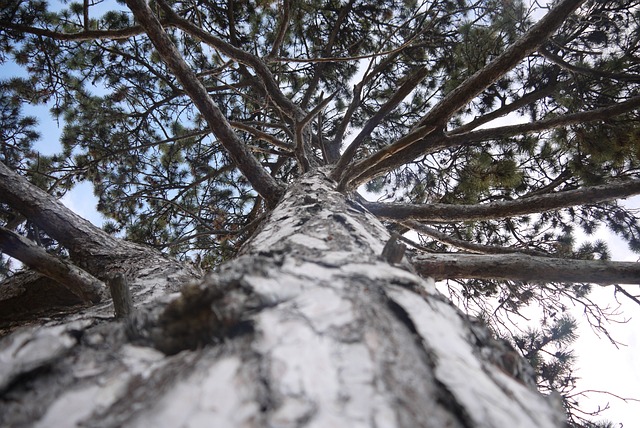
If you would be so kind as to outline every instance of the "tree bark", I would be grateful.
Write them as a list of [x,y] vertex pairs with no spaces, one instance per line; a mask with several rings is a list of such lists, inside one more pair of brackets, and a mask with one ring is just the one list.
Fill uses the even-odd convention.
[[436,280],[462,278],[517,280],[535,282],[577,282],[592,283],[604,285],[617,284],[640,284],[640,263],[634,262],[617,262],[589,260],[577,260],[534,256],[522,254],[496,255],[479,255],[450,253],[442,254],[419,255],[413,259],[415,268],[422,274],[430,276]]
[[18,260],[37,271],[63,285],[74,294],[83,300],[97,303],[101,301],[106,293],[105,284],[85,271],[70,263],[47,253],[45,249],[10,230],[0,227],[0,249],[6,254]]
[[[148,251],[133,244],[121,241],[109,235],[86,220],[69,210],[60,202],[41,189],[31,184],[21,176],[10,170],[7,166],[0,162],[0,200],[8,204],[38,226],[53,238],[69,250],[71,258],[82,267],[90,262],[104,261],[108,258],[117,255],[121,258],[129,258]],[[89,266],[86,270],[95,275],[94,271],[99,271],[104,265],[98,266]]]
[[[505,343],[493,339],[485,328],[465,316],[434,290],[433,282],[419,278],[405,260],[393,265],[381,256],[389,236],[383,225],[366,209],[335,191],[337,184],[318,172],[306,175],[293,184],[258,232],[248,241],[236,258],[202,281],[185,285],[179,295],[165,293],[166,284],[184,284],[189,275],[167,280],[166,260],[146,260],[132,280],[137,311],[127,322],[112,321],[107,305],[93,307],[85,313],[10,334],[0,342],[0,426],[249,426],[507,427],[564,427],[564,415],[557,399],[538,394],[528,367]],[[142,290],[153,288],[157,293],[152,297]]]
[[459,221],[490,220],[555,210],[581,205],[611,201],[640,194],[640,179],[630,179],[626,180],[617,180],[607,184],[519,198],[511,201],[501,201],[482,204],[459,205],[438,203],[422,204],[389,203],[369,202],[365,203],[366,208],[376,215],[380,217],[392,220],[419,220],[436,223],[441,222],[449,223]]

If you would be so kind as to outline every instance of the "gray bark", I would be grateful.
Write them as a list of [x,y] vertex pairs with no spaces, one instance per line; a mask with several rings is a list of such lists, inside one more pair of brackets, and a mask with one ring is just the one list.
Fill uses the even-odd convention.
[[[155,426],[402,427],[563,427],[564,415],[556,398],[544,397],[535,390],[530,370],[509,346],[492,338],[485,328],[465,316],[434,290],[433,282],[417,276],[405,260],[393,265],[381,255],[389,236],[381,223],[361,206],[335,191],[336,183],[317,172],[294,183],[257,233],[248,241],[237,258],[203,280],[184,285],[193,273],[176,265],[172,278],[165,259],[147,260],[130,279],[137,312],[126,322],[112,320],[108,305],[97,306],[78,314],[14,332],[0,342],[0,426]],[[181,294],[168,293],[183,284]]]
[[31,267],[64,286],[75,295],[84,300],[98,303],[106,294],[105,284],[85,271],[66,261],[46,252],[46,250],[18,234],[10,230],[0,227],[0,249],[6,254]]
[[481,204],[460,205],[439,203],[421,204],[389,203],[369,202],[365,203],[366,208],[379,217],[394,220],[420,220],[435,223],[441,222],[448,223],[458,221],[486,220],[509,217],[562,209],[573,206],[592,204],[611,201],[640,194],[640,179],[618,179],[607,184],[525,197],[509,201],[499,201]]
[[640,284],[640,263],[634,262],[618,262],[594,260],[580,260],[543,257],[521,254],[497,255],[479,255],[451,253],[447,254],[437,254],[421,255],[414,257],[413,262],[417,270],[424,275],[430,276],[437,280],[444,279],[465,278],[488,279],[517,280],[535,282],[577,282],[592,283],[604,285],[617,284]]
[[105,262],[117,260],[124,260],[143,255],[147,250],[133,244],[118,240],[92,225],[91,223],[69,210],[60,202],[41,189],[31,184],[21,176],[10,170],[7,166],[0,162],[0,200],[17,210],[25,217],[34,223],[68,250],[72,259],[94,276],[103,277],[95,273],[105,268]]

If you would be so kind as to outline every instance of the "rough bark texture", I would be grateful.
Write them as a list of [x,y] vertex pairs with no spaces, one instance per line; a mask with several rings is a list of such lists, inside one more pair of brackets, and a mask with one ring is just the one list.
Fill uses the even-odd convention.
[[98,303],[107,295],[105,284],[88,273],[67,261],[50,254],[42,247],[10,230],[0,227],[0,249],[6,254],[18,260],[66,287],[71,292],[83,300]]
[[419,272],[437,280],[444,279],[467,278],[516,280],[545,283],[550,282],[582,282],[606,285],[615,284],[640,284],[640,264],[636,262],[617,262],[593,260],[571,260],[548,257],[540,257],[516,253],[507,255],[479,255],[450,253],[442,254],[419,255],[413,258],[414,265]]
[[66,208],[62,203],[52,197],[41,189],[31,184],[23,177],[12,171],[0,162],[0,199],[22,214],[69,250],[70,255],[79,265],[95,276],[102,277],[94,272],[104,269],[104,263],[111,261],[131,259],[145,254],[147,250],[131,243],[121,241],[98,229],[89,222]]
[[414,275],[406,261],[394,266],[381,257],[388,235],[385,228],[359,204],[347,201],[324,174],[314,173],[292,185],[281,202],[236,259],[202,281],[185,286],[179,295],[165,294],[190,276],[187,271],[176,268],[174,280],[167,276],[167,261],[148,262],[132,279],[134,300],[138,312],[124,323],[111,319],[105,304],[78,315],[13,333],[0,343],[0,426],[146,426],[419,427],[562,427],[565,419],[556,399],[541,396],[533,386],[530,371],[506,344],[491,338],[485,328],[469,320],[434,290],[433,283]]

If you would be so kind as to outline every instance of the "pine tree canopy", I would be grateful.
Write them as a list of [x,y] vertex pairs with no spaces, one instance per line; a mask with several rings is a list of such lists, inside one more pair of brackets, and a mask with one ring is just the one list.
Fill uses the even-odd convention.
[[[444,280],[455,301],[487,322],[533,362],[542,391],[558,390],[568,397],[575,386],[570,347],[577,323],[567,314],[568,301],[583,305],[595,325],[610,315],[588,297],[593,283],[606,285],[632,303],[640,303],[626,283],[640,284],[640,270],[636,263],[612,262],[607,244],[591,236],[604,228],[623,239],[631,250],[640,252],[640,217],[624,200],[640,192],[640,0],[559,0],[548,3],[522,0],[379,0],[152,0],[4,1],[0,13],[0,62],[17,65],[24,71],[0,80],[0,161],[57,198],[81,182],[91,182],[107,232],[160,250],[180,260],[195,260],[206,271],[233,257],[281,198],[288,184],[307,172],[321,167],[356,204],[367,208],[407,242],[419,273]],[[0,225],[42,245],[51,253],[64,258],[68,251],[8,204],[0,201]],[[33,142],[50,138],[29,113],[29,105],[47,105],[62,131],[60,152],[49,157],[36,152]],[[536,330],[518,330],[509,316],[537,303],[544,324]],[[566,400],[573,425],[585,424],[570,397]],[[10,275],[9,261],[3,256],[2,275]]]

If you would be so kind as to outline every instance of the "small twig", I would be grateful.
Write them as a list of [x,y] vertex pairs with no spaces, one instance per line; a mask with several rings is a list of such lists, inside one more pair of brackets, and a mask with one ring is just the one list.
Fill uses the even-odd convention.
[[616,292],[619,292],[623,294],[630,299],[639,305],[640,305],[640,299],[637,297],[633,295],[628,292],[623,288],[619,285],[615,285],[615,288]]

